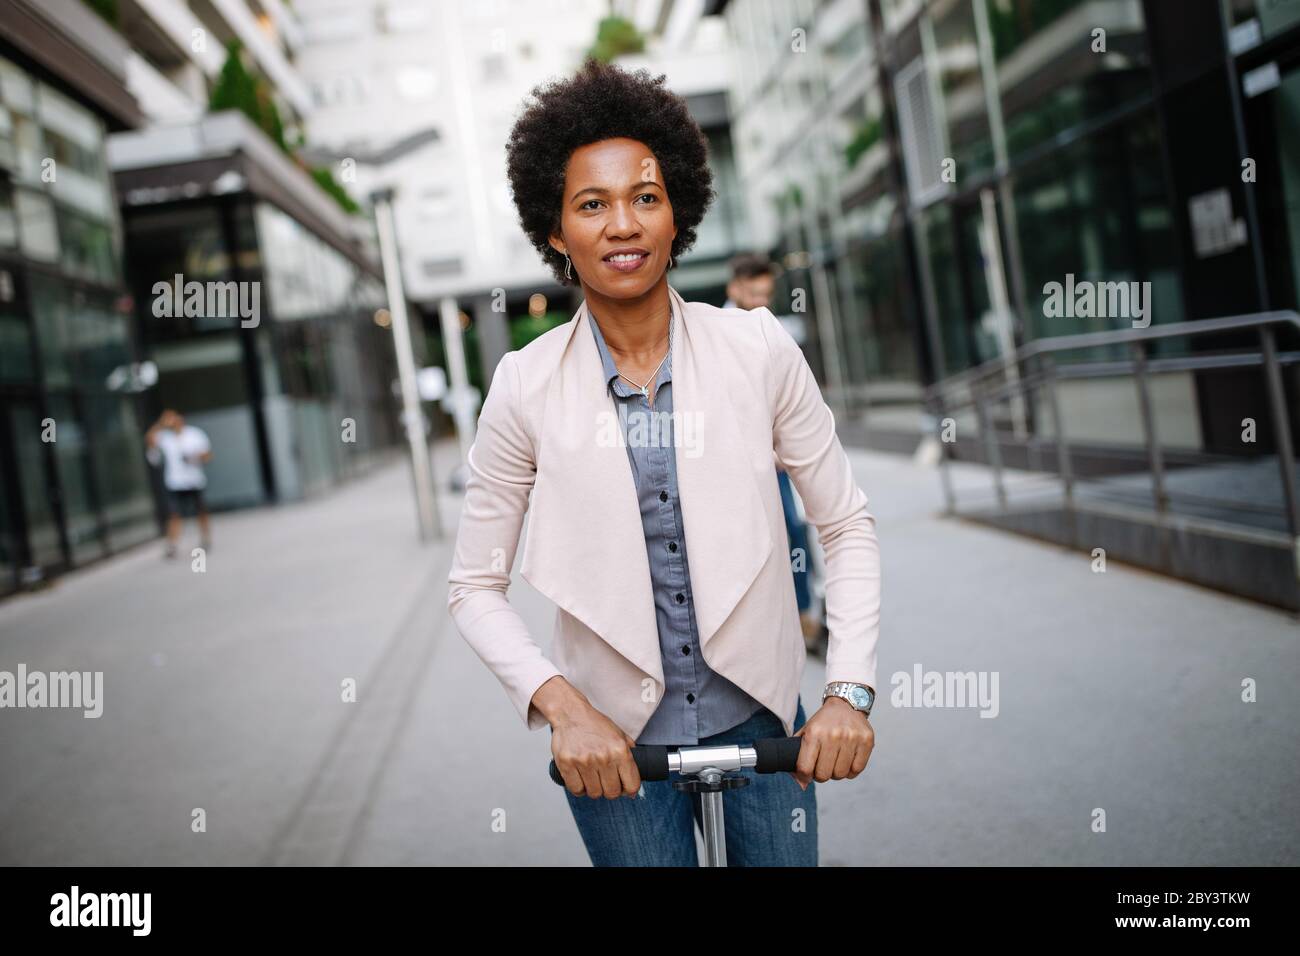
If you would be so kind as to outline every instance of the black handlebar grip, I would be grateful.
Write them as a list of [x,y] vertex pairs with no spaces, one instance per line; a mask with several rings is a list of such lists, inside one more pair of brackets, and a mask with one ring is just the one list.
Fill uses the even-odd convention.
[[[667,779],[669,773],[668,762],[668,747],[663,745],[639,745],[630,748],[640,776],[643,781],[655,781]],[[550,760],[549,771],[552,781],[563,786],[565,782],[554,760]]]
[[795,772],[803,737],[786,737],[784,738],[768,738],[755,740],[753,744],[757,759],[754,770],[759,773]]

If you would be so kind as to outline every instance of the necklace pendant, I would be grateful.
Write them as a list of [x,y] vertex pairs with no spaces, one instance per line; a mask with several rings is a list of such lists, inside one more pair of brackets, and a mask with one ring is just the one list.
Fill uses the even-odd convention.
[[642,396],[648,398],[648,385],[643,385],[641,388]]

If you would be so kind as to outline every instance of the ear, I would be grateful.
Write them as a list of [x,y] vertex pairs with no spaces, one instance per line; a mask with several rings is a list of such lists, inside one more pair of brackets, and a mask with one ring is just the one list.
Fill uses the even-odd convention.
[[562,255],[567,255],[567,245],[559,234],[553,234],[548,237],[548,242],[552,248]]

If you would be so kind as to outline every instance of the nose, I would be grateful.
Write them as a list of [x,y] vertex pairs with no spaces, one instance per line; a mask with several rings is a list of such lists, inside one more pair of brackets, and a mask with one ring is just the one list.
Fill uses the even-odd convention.
[[639,235],[639,222],[631,203],[623,202],[617,202],[612,205],[610,217],[607,223],[607,234],[612,238],[625,238],[632,236]]

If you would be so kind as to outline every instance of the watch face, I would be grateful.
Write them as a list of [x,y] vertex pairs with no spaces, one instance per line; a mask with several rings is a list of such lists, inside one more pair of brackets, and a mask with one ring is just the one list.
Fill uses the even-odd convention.
[[861,710],[869,709],[872,703],[872,695],[870,691],[863,687],[855,687],[850,690],[851,701],[855,707]]

